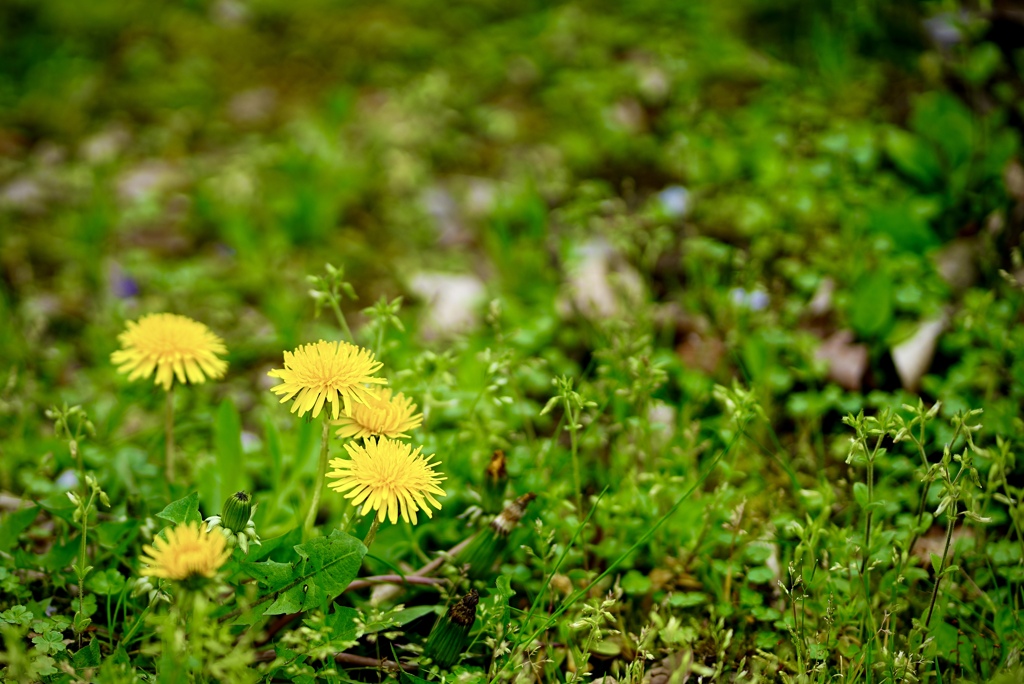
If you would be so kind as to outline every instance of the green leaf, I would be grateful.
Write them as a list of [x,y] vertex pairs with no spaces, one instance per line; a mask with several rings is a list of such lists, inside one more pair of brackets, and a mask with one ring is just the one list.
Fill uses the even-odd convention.
[[199,496],[198,492],[194,492],[185,497],[175,501],[167,505],[163,510],[156,514],[158,517],[176,524],[181,524],[191,522],[201,522],[202,518],[199,512]]
[[246,562],[242,564],[241,569],[258,582],[272,588],[281,587],[292,581],[294,574],[294,564],[270,561],[262,562]]
[[0,621],[10,624],[19,625],[26,625],[30,623],[35,615],[24,606],[20,605],[16,605],[11,608],[0,613]]
[[621,588],[626,594],[635,595],[645,595],[650,591],[652,584],[651,580],[646,575],[634,569],[627,572],[623,577],[621,581]]
[[501,607],[502,611],[502,621],[506,623],[510,620],[510,611],[509,602],[516,592],[511,587],[511,577],[507,575],[499,575],[496,579],[496,593],[493,594],[495,607]]
[[0,519],[0,553],[7,553],[13,548],[22,532],[30,526],[38,514],[39,510],[39,506],[32,506],[32,507],[17,511],[9,514]]
[[853,288],[849,313],[851,325],[859,335],[870,337],[882,335],[891,326],[893,318],[893,283],[889,275],[883,272],[871,272],[860,279]]
[[99,640],[94,638],[90,641],[88,645],[82,648],[72,656],[72,665],[77,669],[81,669],[100,666],[101,656]]
[[326,624],[331,628],[331,642],[338,645],[355,641],[357,637],[357,621],[360,617],[360,613],[357,609],[349,607],[335,605],[334,610],[326,619]]
[[516,593],[511,587],[511,577],[506,575],[501,575],[497,577],[496,582],[497,593],[499,598],[498,601],[503,604],[506,604]]
[[751,609],[751,614],[758,620],[764,622],[773,622],[781,618],[781,613],[776,609],[764,606],[758,606]]
[[889,130],[885,142],[886,152],[900,171],[925,187],[933,187],[937,185],[942,171],[939,158],[933,147],[925,140],[907,131],[893,128]]
[[670,605],[677,607],[690,607],[700,605],[708,601],[708,596],[701,592],[683,592],[672,595],[669,600]]
[[770,568],[762,566],[749,569],[747,576],[748,581],[757,584],[765,584],[771,582],[775,575]]
[[917,213],[913,211],[905,204],[878,207],[871,211],[868,224],[872,232],[887,235],[892,239],[894,246],[898,249],[919,254],[939,243],[938,238],[927,222]]
[[54,631],[50,631],[32,638],[32,642],[36,645],[36,649],[43,654],[53,654],[65,650],[66,646],[63,642],[63,637],[61,633]]
[[104,664],[109,664],[117,666],[130,666],[131,662],[123,646],[119,644],[113,653],[104,660]]
[[95,573],[91,575],[87,583],[88,588],[98,594],[106,596],[120,594],[125,584],[125,579],[116,568],[111,568],[107,570]]
[[245,488],[245,478],[241,438],[241,422],[239,414],[234,404],[230,399],[226,399],[219,406],[215,423],[214,437],[221,488],[219,498],[223,499],[235,492]]
[[243,564],[243,570],[268,587],[273,592],[264,599],[275,596],[274,602],[261,614],[272,615],[298,612],[324,605],[342,592],[357,574],[367,549],[360,541],[336,529],[330,537],[314,539],[294,547],[300,558],[298,562],[288,564],[271,561]]
[[55,662],[53,658],[45,655],[41,655],[34,659],[32,663],[32,668],[37,675],[48,676],[58,673],[58,671],[54,666]]
[[76,611],[72,625],[73,631],[77,634],[81,634],[88,628],[92,621],[85,613]]
[[973,85],[979,86],[989,79],[999,68],[1003,61],[1002,54],[998,46],[991,42],[983,42],[972,49],[963,67],[962,72],[965,79]]
[[273,556],[279,558],[283,555],[279,551],[286,550],[290,551],[296,544],[301,543],[302,531],[300,527],[295,527],[282,535],[268,539],[262,540],[262,546],[250,547],[250,553],[248,557],[251,565],[252,564],[265,559],[269,559]]
[[930,141],[933,148],[941,151],[948,170],[956,169],[969,161],[974,143],[974,126],[971,111],[956,97],[946,92],[929,92],[920,96],[915,100],[910,122],[911,126],[919,136]]
[[407,624],[425,615],[431,614],[435,612],[435,606],[418,606],[389,611],[372,621],[365,624],[364,631],[365,634],[375,633]]
[[939,572],[941,565],[943,561],[942,556],[937,554],[931,553],[930,558],[933,569],[935,573]]
[[862,482],[856,482],[853,486],[853,492],[855,500],[862,509],[867,508],[869,503],[868,498],[869,498],[867,485]]

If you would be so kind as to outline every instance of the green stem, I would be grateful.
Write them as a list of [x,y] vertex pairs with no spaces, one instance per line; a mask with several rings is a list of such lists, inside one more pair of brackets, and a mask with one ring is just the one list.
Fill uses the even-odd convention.
[[870,541],[872,526],[872,519],[873,509],[869,508],[873,500],[873,485],[874,481],[873,468],[874,461],[882,442],[884,434],[879,436],[874,448],[867,457],[867,469],[868,509],[866,519],[864,556],[862,560],[861,571],[861,575],[865,574],[870,557]]
[[[81,533],[80,558],[78,568],[78,591],[79,604],[78,613],[82,613],[84,597],[84,580],[87,573],[86,567],[87,557],[87,539],[88,519],[92,504],[95,497],[95,491],[90,496],[81,517]],[[81,633],[77,633],[79,649],[81,647]]]
[[[865,537],[864,556],[862,560],[861,575],[865,575],[870,557],[870,545],[872,526],[872,519],[873,509],[869,508],[866,519]],[[871,505],[873,498],[873,462],[868,462],[868,505]]]
[[919,537],[929,489],[932,481],[926,477],[924,484],[923,489],[919,503],[919,508],[917,513],[915,526],[909,543],[906,549],[909,551],[913,549]]
[[942,572],[945,564],[951,541],[956,514],[955,511],[950,511],[944,548],[941,561],[937,573],[936,579],[931,598],[929,608],[925,622],[925,629],[929,626],[940,585],[942,577]]
[[370,528],[363,542],[364,545],[368,550],[374,540],[380,525],[380,519],[376,511],[374,511],[373,520]]
[[340,325],[351,343],[355,344],[355,338],[339,305],[337,298],[333,297],[329,298],[330,305]]
[[583,517],[583,506],[582,489],[579,464],[577,437],[577,417],[571,409],[568,398],[565,399],[566,412],[569,423],[568,429],[570,434],[570,440],[573,469],[576,500],[578,516]]
[[151,610],[153,606],[153,602],[152,601],[146,605],[146,606],[129,631],[119,642],[119,646],[126,647],[130,644],[130,640],[135,634],[143,623],[146,616]]
[[323,421],[322,440],[317,473],[314,484],[313,495],[303,528],[303,540],[308,539],[314,525],[320,502],[323,485],[326,475],[328,462],[330,421],[326,415]]
[[[542,625],[527,636],[519,634],[512,649],[513,654],[518,652],[524,643],[531,643],[541,634],[551,628],[558,618],[582,597],[587,595],[596,584],[615,571],[624,560],[653,537],[661,527],[689,498],[705,481],[721,460],[732,451],[738,438],[734,435],[725,447],[708,465],[699,475],[695,483],[657,520],[641,535],[633,545],[613,561],[585,587],[578,589],[563,600],[559,607],[546,617]],[[589,516],[580,524],[553,570],[548,576],[537,597],[543,596],[550,582],[585,524],[589,521]],[[498,678],[514,660],[508,656],[504,661],[497,674],[489,679],[489,684],[494,684]],[[530,625],[537,605],[535,600],[523,624]],[[597,502],[591,511],[590,515],[596,510]]]
[[165,426],[165,473],[168,483],[174,482],[174,436],[173,429],[174,415],[173,392],[173,383],[166,393]]

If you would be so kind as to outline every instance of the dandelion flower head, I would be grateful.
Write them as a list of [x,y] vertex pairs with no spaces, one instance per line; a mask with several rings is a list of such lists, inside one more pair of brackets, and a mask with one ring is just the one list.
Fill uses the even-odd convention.
[[387,384],[387,379],[372,377],[382,366],[369,350],[344,342],[327,342],[322,340],[314,344],[303,345],[290,352],[284,351],[284,368],[271,370],[268,375],[281,379],[281,383],[271,388],[272,392],[282,396],[280,404],[295,399],[291,411],[301,416],[311,410],[313,419],[318,417],[326,401],[331,404],[331,419],[338,419],[342,401],[347,413],[354,403],[365,404],[373,396],[368,384]]
[[438,484],[447,478],[433,469],[440,463],[430,463],[432,456],[422,456],[420,446],[413,450],[409,444],[385,438],[367,440],[364,447],[350,442],[344,445],[351,459],[334,459],[329,463],[334,470],[326,475],[336,480],[327,484],[357,505],[363,504],[362,514],[376,509],[379,522],[387,517],[394,525],[400,514],[403,520],[417,524],[417,510],[422,509],[428,518],[432,516],[431,505],[439,510],[442,506],[432,495],[447,496]]
[[141,560],[148,566],[141,571],[143,575],[179,581],[202,577],[211,579],[230,556],[231,552],[227,545],[224,535],[217,533],[210,533],[205,526],[194,522],[183,525],[179,525],[166,532],[166,539],[157,535],[153,545],[144,545]]
[[181,383],[203,383],[207,377],[220,378],[225,374],[228,363],[217,356],[227,353],[223,340],[213,333],[203,324],[184,316],[164,313],[146,315],[137,321],[128,322],[126,330],[118,336],[122,348],[111,355],[111,361],[116,365],[119,372],[128,374],[129,381],[148,377],[156,371],[155,383],[169,391],[175,378]]
[[336,435],[343,438],[367,438],[373,436],[382,436],[391,438],[408,437],[407,432],[419,427],[423,420],[422,414],[415,413],[417,406],[412,400],[399,393],[392,395],[390,388],[374,388],[364,404],[356,403],[347,408],[343,415],[335,424],[339,426]]

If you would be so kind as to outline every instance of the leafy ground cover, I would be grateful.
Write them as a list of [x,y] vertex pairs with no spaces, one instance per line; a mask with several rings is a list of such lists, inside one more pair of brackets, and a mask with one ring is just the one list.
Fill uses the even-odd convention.
[[1022,449],[1024,168],[1019,160],[1024,64],[1019,17],[1001,7],[870,2],[576,3],[276,2],[96,3],[9,1],[0,8],[0,675],[11,682],[256,681],[934,682],[1023,680],[1024,472],[1015,455]]

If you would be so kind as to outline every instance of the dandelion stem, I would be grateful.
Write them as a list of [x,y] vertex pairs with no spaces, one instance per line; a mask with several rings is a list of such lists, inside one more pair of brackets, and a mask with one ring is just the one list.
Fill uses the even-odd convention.
[[325,415],[323,423],[322,438],[320,454],[317,473],[314,484],[313,495],[303,528],[303,540],[308,539],[313,528],[319,507],[324,480],[326,476],[328,461],[330,419]]
[[166,393],[165,428],[165,472],[168,483],[172,483],[174,480],[174,437],[173,431],[174,415],[173,392],[173,383]]
[[368,550],[374,540],[380,525],[380,521],[379,517],[375,512],[371,526],[363,542],[364,545]]

